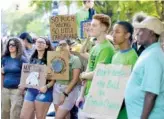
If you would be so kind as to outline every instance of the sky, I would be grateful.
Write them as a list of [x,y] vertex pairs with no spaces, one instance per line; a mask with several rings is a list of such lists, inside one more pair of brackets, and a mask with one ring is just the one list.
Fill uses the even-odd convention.
[[3,10],[6,10],[12,6],[12,5],[16,4],[20,4],[20,9],[23,9],[28,7],[28,4],[29,0],[2,0],[4,1],[1,0],[1,4],[0,2],[1,6],[2,11]]

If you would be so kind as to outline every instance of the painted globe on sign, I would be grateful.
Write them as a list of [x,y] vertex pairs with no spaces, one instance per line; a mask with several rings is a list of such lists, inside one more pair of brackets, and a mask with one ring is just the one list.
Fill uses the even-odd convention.
[[63,70],[64,66],[64,62],[63,61],[59,59],[55,59],[54,61],[53,59],[52,66],[54,72],[59,73]]

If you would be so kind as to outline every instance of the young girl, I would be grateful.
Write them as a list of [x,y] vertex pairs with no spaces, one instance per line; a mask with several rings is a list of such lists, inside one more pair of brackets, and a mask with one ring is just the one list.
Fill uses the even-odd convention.
[[[23,119],[29,119],[34,118],[33,114],[34,114],[35,111],[36,117],[38,119],[45,119],[46,117],[47,112],[52,101],[53,100],[52,95],[53,87],[54,83],[53,79],[52,81],[48,81],[47,79],[46,85],[40,88],[40,90],[29,88],[28,88],[24,98],[23,108],[22,109],[20,118]],[[32,56],[31,57],[30,62],[31,64],[35,64],[46,65],[47,63],[47,52],[53,50],[50,41],[46,38],[42,37],[38,37],[36,41],[36,49]]]
[[21,90],[18,90],[18,86],[20,82],[22,64],[27,62],[27,60],[22,56],[23,54],[23,50],[21,42],[18,38],[10,38],[6,46],[6,50],[3,56],[2,57],[2,68],[1,72],[2,76],[2,113],[2,119],[19,119],[22,106],[23,102],[23,96]]
[[71,54],[70,51],[70,47],[68,42],[63,40],[59,42],[60,48],[61,51],[65,50],[65,51],[69,52],[69,80],[67,81],[57,80],[54,86],[53,93],[53,102],[55,106],[56,114],[56,115],[55,119],[65,119],[67,116],[69,119],[69,115],[68,115],[70,111],[73,107],[78,96],[79,89],[78,80],[79,82],[79,77],[81,69],[81,63],[78,57]]

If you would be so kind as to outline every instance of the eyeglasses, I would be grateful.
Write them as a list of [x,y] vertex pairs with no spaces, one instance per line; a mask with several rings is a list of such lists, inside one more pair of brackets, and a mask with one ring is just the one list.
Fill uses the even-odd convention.
[[9,48],[11,46],[12,47],[16,47],[16,44],[9,44]]
[[38,41],[35,43],[43,45],[47,43],[40,41]]

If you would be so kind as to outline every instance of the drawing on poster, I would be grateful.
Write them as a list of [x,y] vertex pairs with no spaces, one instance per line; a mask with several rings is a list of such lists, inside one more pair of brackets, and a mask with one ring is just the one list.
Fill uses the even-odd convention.
[[47,58],[48,62],[47,61],[48,68],[48,78],[54,80],[69,80],[69,56],[67,51],[49,51],[48,54],[48,60]]
[[46,79],[45,75],[47,74],[47,67],[46,65],[30,64],[24,63],[22,67],[21,76],[20,86],[26,87],[29,88],[33,88],[38,89],[46,84]]
[[39,72],[30,72],[30,73],[26,80],[26,84],[29,85],[35,86],[39,86]]

